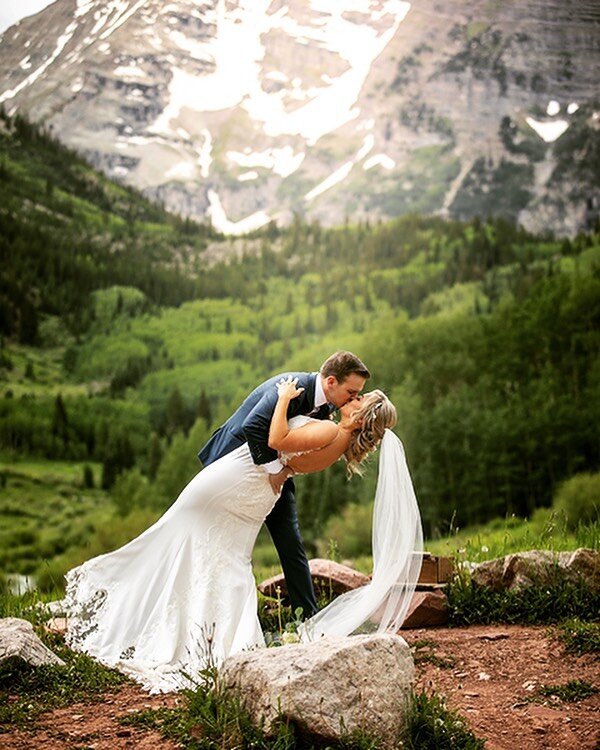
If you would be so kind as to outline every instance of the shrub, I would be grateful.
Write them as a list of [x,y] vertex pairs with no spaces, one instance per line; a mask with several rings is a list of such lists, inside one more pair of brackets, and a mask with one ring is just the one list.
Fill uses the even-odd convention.
[[600,519],[600,472],[595,473],[579,473],[561,484],[555,496],[553,505],[556,510],[565,514],[568,527],[573,530],[580,524],[590,524]]
[[319,544],[319,554],[326,556],[330,545],[330,540],[334,540],[341,558],[351,558],[371,554],[372,519],[373,507],[372,503],[366,504],[352,503],[345,507],[340,515],[330,518],[324,529],[323,539]]

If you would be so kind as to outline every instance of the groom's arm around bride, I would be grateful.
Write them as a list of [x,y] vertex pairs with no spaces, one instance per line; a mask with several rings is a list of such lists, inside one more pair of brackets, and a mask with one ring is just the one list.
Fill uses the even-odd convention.
[[305,551],[301,538],[296,507],[294,484],[279,461],[277,452],[268,446],[269,429],[278,396],[276,385],[281,378],[290,376],[298,379],[297,387],[305,389],[302,394],[290,402],[287,414],[288,419],[301,414],[321,419],[328,418],[334,408],[339,408],[358,395],[370,373],[360,359],[350,352],[341,351],[334,354],[325,361],[317,373],[295,372],[278,374],[259,385],[224,424],[216,430],[197,456],[206,466],[247,442],[254,462],[268,471],[272,487],[277,491],[281,486],[281,494],[271,512],[265,520],[279,556],[293,609],[302,608],[305,618],[316,612],[316,601]]

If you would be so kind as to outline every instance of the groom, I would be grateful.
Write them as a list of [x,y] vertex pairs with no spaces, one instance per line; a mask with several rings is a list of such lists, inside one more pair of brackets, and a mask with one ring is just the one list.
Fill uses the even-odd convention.
[[224,424],[216,430],[198,455],[205,467],[247,442],[254,462],[267,472],[274,494],[281,494],[265,522],[276,547],[282,566],[293,610],[301,606],[305,618],[311,616],[318,610],[307,559],[300,534],[296,508],[294,483],[290,477],[294,474],[280,463],[277,452],[268,446],[269,427],[278,397],[276,382],[290,375],[298,380],[298,388],[304,388],[302,394],[291,401],[287,413],[288,419],[298,415],[308,415],[320,419],[328,419],[334,409],[341,407],[359,394],[371,373],[357,356],[348,351],[339,351],[329,357],[323,364],[318,373],[295,372],[276,375],[259,385]]

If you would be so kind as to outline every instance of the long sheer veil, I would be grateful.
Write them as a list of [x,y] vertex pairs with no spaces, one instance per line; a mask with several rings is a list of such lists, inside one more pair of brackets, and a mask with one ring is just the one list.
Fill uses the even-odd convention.
[[361,588],[343,594],[301,626],[299,632],[303,642],[328,635],[343,636],[359,632],[397,632],[404,620],[418,580],[422,562],[423,540],[420,515],[402,443],[391,430],[386,429],[380,448],[379,468],[373,515],[372,547],[373,559],[373,571],[370,583]]

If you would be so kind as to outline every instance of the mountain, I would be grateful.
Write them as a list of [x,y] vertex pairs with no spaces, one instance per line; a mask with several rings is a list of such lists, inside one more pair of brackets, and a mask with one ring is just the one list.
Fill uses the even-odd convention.
[[275,220],[284,223],[295,213],[330,224],[352,219],[389,217],[416,211],[462,219],[496,213],[535,231],[550,230],[571,236],[595,221],[600,203],[600,104],[596,95],[600,69],[600,7],[592,0],[565,1],[419,0],[411,4],[397,0],[319,0],[282,2],[278,0],[58,0],[40,13],[8,29],[0,39],[0,102],[10,114],[17,111],[44,125],[106,173],[161,200],[169,210],[198,219],[208,216],[219,231],[240,233]]

